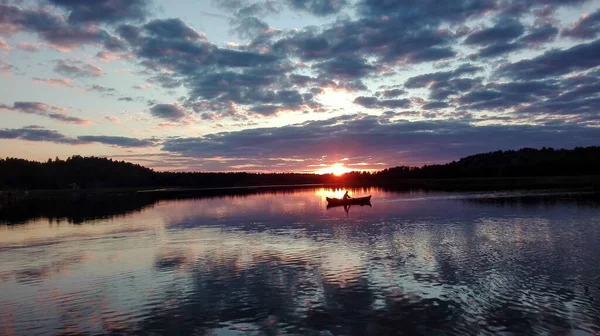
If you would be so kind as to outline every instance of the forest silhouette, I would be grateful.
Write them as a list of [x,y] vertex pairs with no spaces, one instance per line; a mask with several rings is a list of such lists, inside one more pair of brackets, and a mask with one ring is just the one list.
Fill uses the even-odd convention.
[[74,189],[175,187],[202,188],[250,186],[310,184],[345,183],[381,183],[402,180],[490,178],[541,177],[562,176],[566,177],[599,175],[600,169],[600,146],[569,149],[544,148],[540,149],[525,148],[518,150],[498,151],[468,156],[445,164],[427,165],[420,167],[399,166],[375,172],[356,171],[337,176],[330,174],[288,173],[249,173],[239,172],[221,173],[199,172],[160,172],[143,166],[122,161],[116,161],[109,158],[72,156],[65,160],[49,159],[45,162],[40,162],[14,158],[0,159],[0,190],[41,190]]

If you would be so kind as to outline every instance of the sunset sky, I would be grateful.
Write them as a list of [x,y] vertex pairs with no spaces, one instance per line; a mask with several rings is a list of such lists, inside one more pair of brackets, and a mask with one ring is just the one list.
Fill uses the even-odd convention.
[[400,165],[417,165],[446,162],[475,153],[506,149],[600,145],[600,1],[570,0],[247,0],[0,0],[0,156],[43,160],[74,155],[103,156],[137,163],[160,170],[195,171],[320,171],[331,169],[373,170]]

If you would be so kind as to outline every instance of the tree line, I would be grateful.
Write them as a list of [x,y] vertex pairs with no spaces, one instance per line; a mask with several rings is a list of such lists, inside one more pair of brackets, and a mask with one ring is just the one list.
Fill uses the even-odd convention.
[[374,183],[406,179],[430,179],[553,176],[569,176],[598,175],[600,171],[600,146],[569,149],[544,148],[540,149],[524,148],[519,150],[499,151],[473,155],[445,164],[427,165],[420,167],[399,166],[376,172],[351,172],[339,177],[328,174],[323,175],[300,173],[249,173],[159,172],[140,165],[122,161],[116,161],[108,158],[73,156],[63,160],[57,158],[42,162],[13,158],[0,159],[0,189],[19,189],[23,190],[79,188],[83,189],[102,188],[181,187],[202,188],[270,185],[318,184],[344,182]]

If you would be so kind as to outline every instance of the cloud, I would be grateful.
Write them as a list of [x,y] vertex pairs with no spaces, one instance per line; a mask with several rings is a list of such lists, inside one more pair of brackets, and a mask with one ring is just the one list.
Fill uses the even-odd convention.
[[33,80],[38,83],[41,83],[52,86],[62,86],[71,88],[74,87],[72,80],[68,79],[58,79],[54,78],[50,79],[45,79],[34,77]]
[[96,58],[103,62],[112,62],[117,60],[126,59],[131,59],[132,55],[131,54],[123,53],[112,53],[105,51],[101,51],[96,54]]
[[582,15],[580,19],[576,22],[569,28],[565,28],[561,30],[561,36],[570,37],[576,39],[587,39],[596,38],[600,30],[600,8],[597,11],[591,14],[586,14]]
[[56,72],[67,76],[78,77],[100,77],[106,74],[102,69],[97,66],[77,60],[71,59],[62,59],[57,61],[57,63],[53,70]]
[[12,49],[8,43],[4,40],[1,37],[0,40],[0,50],[8,50]]
[[104,119],[108,121],[113,123],[118,124],[120,123],[120,119],[118,117],[114,116],[105,116]]
[[31,126],[18,129],[0,129],[0,139],[16,139],[29,141],[50,142],[61,144],[82,145],[80,144],[99,143],[119,147],[129,148],[138,147],[150,147],[155,145],[156,141],[152,139],[138,139],[125,137],[111,136],[79,136],[75,138],[68,137],[56,131],[43,128],[36,126]]
[[[52,47],[60,51],[71,51],[83,45],[89,44],[100,45],[109,50],[121,50],[125,47],[120,40],[110,34],[105,30],[95,26],[77,25],[69,25],[63,16],[53,13],[46,9],[40,8],[26,9],[22,9],[16,6],[0,4],[0,34],[8,35],[10,36],[18,32],[24,31],[36,34],[45,41]],[[61,0],[75,4],[75,0]],[[107,1],[97,1],[98,3]]]
[[422,88],[434,84],[438,82],[442,82],[447,81],[453,78],[459,77],[463,75],[467,75],[474,74],[484,69],[480,66],[476,66],[468,63],[460,66],[454,70],[449,71],[437,72],[414,76],[409,78],[403,85],[407,88]]
[[87,91],[94,91],[104,93],[109,93],[116,92],[116,89],[108,87],[102,86],[103,85],[94,84],[87,89]]
[[422,105],[422,107],[421,108],[425,110],[439,109],[446,108],[450,106],[449,103],[441,101],[432,101]]
[[181,20],[177,18],[169,18],[171,19],[158,20],[154,20],[144,25],[144,29],[152,35],[163,38],[172,39],[186,39],[195,40],[204,39],[204,35],[197,32],[192,28],[186,24]]
[[0,58],[0,74],[5,74],[10,75],[12,74],[12,70],[15,69],[15,66],[11,64],[5,63]]
[[150,108],[150,113],[155,117],[172,121],[179,121],[184,118],[189,114],[185,111],[183,107],[177,104],[156,104]]
[[545,78],[545,77],[565,75],[575,71],[582,71],[590,69],[600,65],[600,39],[589,43],[580,44],[567,49],[553,49],[548,51],[537,57],[503,65],[495,72],[499,75],[507,78],[524,80]]
[[482,85],[482,77],[475,78],[457,78],[444,80],[440,80],[433,83],[429,86],[430,90],[429,98],[435,100],[442,100],[446,99],[450,96],[457,95],[475,88]]
[[[504,126],[500,125],[474,126],[467,122],[446,120],[411,122],[400,120],[383,122],[376,116],[360,114],[337,117],[325,120],[274,128],[260,128],[231,132],[216,133],[196,138],[176,138],[164,140],[163,151],[191,158],[258,159],[293,158],[309,161],[318,159],[322,156],[369,158],[374,162],[384,162],[388,165],[401,164],[419,164],[435,162],[444,162],[472,154],[500,149],[515,149],[523,147],[534,147],[549,146],[565,148],[597,144],[600,139],[600,129],[575,125],[545,126]],[[504,139],[500,144],[496,139]],[[460,142],[461,146],[453,145]]]
[[85,119],[65,115],[66,109],[56,106],[38,102],[19,102],[14,102],[12,106],[9,106],[4,104],[0,104],[0,109],[24,113],[27,114],[32,114],[47,117],[51,119],[66,123],[80,125],[88,125],[92,123]]
[[407,108],[411,106],[411,102],[410,99],[385,99],[381,100],[376,97],[371,97],[359,96],[354,101],[355,104],[360,105],[366,108]]
[[287,0],[288,4],[292,9],[301,10],[308,12],[316,16],[326,16],[338,13],[349,3],[345,0]]
[[50,105],[38,102],[24,102],[18,101],[13,103],[12,109],[18,111],[25,113],[36,114],[41,112],[54,111],[65,111],[65,109],[60,107]]
[[472,33],[465,39],[464,43],[468,45],[480,45],[484,46],[501,42],[506,43],[522,35],[525,31],[525,27],[518,20],[512,19],[502,19],[497,22],[495,26],[481,29]]
[[35,52],[39,51],[40,47],[40,44],[36,44],[26,43],[22,42],[17,44],[17,48],[26,51],[31,52]]
[[113,146],[122,147],[151,147],[155,145],[155,141],[148,139],[139,139],[126,137],[116,136],[78,136],[77,139],[83,142],[92,142],[104,144]]
[[267,32],[270,28],[268,24],[264,21],[258,18],[254,17],[245,17],[234,20],[235,26],[230,30],[243,39],[256,37]]
[[44,129],[36,127],[25,127],[18,129],[0,129],[0,139],[17,139],[29,141],[35,141],[50,142],[62,144],[81,144],[82,142],[76,139],[70,138],[56,131]]
[[541,26],[533,28],[526,34],[519,39],[519,42],[530,44],[538,44],[542,43],[551,42],[558,34],[559,30],[554,25],[546,24]]
[[354,79],[363,78],[376,69],[376,67],[371,65],[364,59],[356,57],[340,56],[340,57],[331,59],[331,60],[316,64],[314,68],[320,71],[320,73],[324,76],[343,79]]
[[484,58],[494,57],[501,56],[507,53],[511,52],[516,51],[525,47],[525,45],[519,43],[507,42],[498,42],[500,43],[495,43],[479,50],[478,56]]
[[381,91],[377,92],[377,95],[381,95],[386,98],[394,98],[403,95],[407,93],[408,92],[402,89],[388,89]]
[[75,24],[100,22],[111,23],[134,20],[143,21],[148,13],[148,1],[144,0],[95,0],[91,1],[85,0],[47,0],[53,4],[71,11],[68,17],[69,22]]

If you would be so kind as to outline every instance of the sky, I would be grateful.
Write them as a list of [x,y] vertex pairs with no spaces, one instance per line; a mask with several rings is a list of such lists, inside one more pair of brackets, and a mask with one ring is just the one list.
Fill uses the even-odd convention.
[[325,172],[333,170],[377,170],[400,165],[416,166],[447,162],[476,153],[532,147],[570,148],[600,144],[600,0],[270,0],[0,0],[0,156],[38,160],[75,155],[107,157],[136,163],[163,171]]

